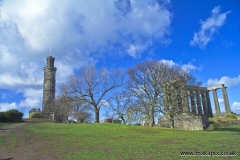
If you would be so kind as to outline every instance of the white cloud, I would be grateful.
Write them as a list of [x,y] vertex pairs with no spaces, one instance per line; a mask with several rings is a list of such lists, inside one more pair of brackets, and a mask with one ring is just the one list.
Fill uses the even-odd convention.
[[221,103],[225,102],[224,101],[223,98],[218,98],[218,102]]
[[[24,89],[26,87],[37,87],[41,86],[43,82],[43,78],[39,78],[39,80],[36,72],[35,74],[26,73],[27,69],[26,70],[22,70],[23,73],[20,75],[14,75],[10,73],[2,73],[0,76],[0,87],[4,89]],[[43,72],[42,70],[41,72]]]
[[34,98],[26,98],[26,99],[21,101],[19,107],[36,107],[40,106],[39,103],[40,101],[38,99]]
[[101,106],[105,107],[109,107],[110,105],[108,101],[106,100],[101,100],[100,105]]
[[172,60],[167,60],[163,59],[161,60],[160,61],[160,62],[165,63],[171,66],[175,66],[173,65],[179,66],[183,69],[187,71],[199,69],[201,69],[197,67],[190,62],[187,64],[183,64],[177,63]]
[[209,86],[212,86],[220,84],[224,84],[225,86],[230,88],[236,86],[240,84],[240,75],[237,77],[233,77],[233,78],[226,76],[222,77],[219,79],[215,78],[215,79],[210,78],[207,82],[208,87]]
[[165,63],[171,66],[173,66],[177,64],[172,60],[167,60],[163,59],[159,61],[162,63]]
[[188,71],[192,70],[196,70],[197,68],[197,67],[190,63],[182,65],[182,67],[183,69]]
[[24,89],[23,94],[24,99],[22,100],[21,101],[18,106],[21,107],[30,107],[32,108],[41,107],[42,103],[42,97],[43,93],[42,88],[40,89],[26,88],[28,89]]
[[128,49],[127,52],[130,56],[134,58],[138,58],[140,55],[140,53],[147,47],[135,45],[131,44]]
[[194,46],[197,45],[201,48],[203,48],[211,41],[213,36],[222,25],[224,25],[228,13],[229,15],[230,11],[224,13],[220,13],[220,6],[216,6],[218,7],[213,8],[212,13],[210,17],[204,21],[200,21],[201,25],[201,26],[200,30],[196,33],[194,33],[193,40],[190,41],[190,45]]
[[30,97],[34,98],[35,97],[41,97],[43,93],[43,90],[41,89],[37,89],[39,90],[35,89],[29,88],[31,89],[25,89],[24,92],[24,97]]
[[15,103],[0,103],[0,111],[2,112],[3,111],[7,111],[13,109],[17,109],[17,104]]
[[4,99],[8,98],[9,95],[5,93],[2,93],[1,96],[2,99]]
[[0,103],[0,111],[6,111],[12,109],[17,109],[25,107],[36,108],[41,106],[42,99],[42,95],[43,93],[42,89],[38,89],[28,88],[23,91],[23,97],[25,98],[18,103],[15,102],[9,103],[8,102]]
[[222,42],[222,45],[226,47],[224,48],[233,47],[231,46],[236,46],[236,44],[235,43],[231,41],[226,40]]
[[151,45],[152,38],[156,39],[158,42],[162,42],[166,41],[165,35],[169,34],[169,26],[171,22],[171,15],[165,6],[160,4],[153,0],[147,1],[134,1],[122,0],[117,3],[113,1],[103,0],[101,2],[97,0],[85,1],[63,1],[60,3],[54,0],[50,1],[46,0],[37,0],[33,1],[23,0],[15,1],[14,3],[4,0],[1,9],[2,16],[1,20],[2,24],[8,24],[13,31],[15,36],[17,35],[24,40],[25,45],[27,46],[29,50],[39,51],[43,51],[51,45],[55,48],[59,48],[58,51],[68,51],[72,48],[78,48],[83,52],[88,55],[93,52],[103,48],[112,48],[116,43],[121,46],[123,50],[126,50],[131,44],[139,46]]
[[127,0],[118,0],[114,1],[104,0],[74,1],[62,0],[60,4],[58,0],[33,0],[35,1],[23,0],[12,1],[6,0],[2,0],[0,6],[0,67],[0,88],[7,90],[16,90],[22,93],[24,98],[19,102],[14,104],[18,107],[27,106],[31,107],[41,105],[42,95],[34,93],[42,89],[43,79],[43,68],[45,65],[45,57],[49,55],[49,48],[51,45],[54,50],[51,54],[56,58],[55,65],[57,68],[57,83],[64,82],[68,76],[72,74],[75,69],[80,67],[91,60],[95,61],[100,57],[106,54],[113,56],[111,53],[129,55],[134,58],[140,57],[142,53],[156,43],[165,44],[170,41],[166,36],[170,34],[169,30],[172,16],[167,8],[167,4],[171,4],[169,0],[164,0],[160,3],[156,0],[143,1]]
[[[1,2],[0,10],[1,8],[0,31],[1,35],[0,40],[0,59],[4,62],[0,64],[0,68],[10,74],[10,77],[14,77],[22,64],[34,63],[35,67],[40,69],[32,72],[37,72],[41,71],[44,64],[44,59],[49,53],[48,49],[50,44],[54,50],[52,55],[56,57],[56,62],[61,61],[61,66],[68,66],[68,73],[72,73],[73,69],[85,64],[87,60],[93,57],[97,58],[100,54],[104,54],[111,50],[116,54],[124,52],[135,58],[141,55],[142,52],[152,45],[151,41],[154,39],[161,43],[165,43],[166,40],[165,35],[169,34],[169,28],[171,21],[171,14],[164,5],[161,5],[154,0],[148,1],[118,1],[120,8],[112,1],[105,0],[100,2],[98,0],[86,1],[63,1],[59,4],[58,1],[39,0],[31,1],[26,0],[10,1],[5,0]],[[163,1],[164,4],[171,2]],[[10,67],[13,63],[15,67]],[[125,2],[125,5],[120,4]],[[99,54],[94,54],[96,52]]]
[[240,111],[240,102],[234,102],[231,107],[231,109],[234,111],[238,111],[236,110]]

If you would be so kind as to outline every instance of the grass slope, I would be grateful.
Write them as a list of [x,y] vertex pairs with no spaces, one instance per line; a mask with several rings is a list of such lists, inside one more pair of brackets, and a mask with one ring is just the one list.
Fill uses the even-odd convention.
[[[24,127],[27,131],[24,136],[28,139],[29,143],[34,143],[42,155],[50,153],[59,159],[73,160],[84,159],[96,159],[100,160],[117,159],[125,160],[129,159],[133,160],[148,159],[203,159],[240,159],[239,155],[240,153],[240,126],[236,125],[223,128],[217,131],[189,131],[154,128],[134,126],[129,126],[118,124],[69,124],[47,123],[37,123],[26,125]],[[235,157],[205,157],[195,156],[197,157],[190,156],[186,157],[180,156],[180,152],[205,152],[230,152],[235,151],[238,155]]]

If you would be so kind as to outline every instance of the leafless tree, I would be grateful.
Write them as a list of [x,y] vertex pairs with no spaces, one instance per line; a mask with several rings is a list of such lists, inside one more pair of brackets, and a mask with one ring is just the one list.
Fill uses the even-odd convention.
[[[128,87],[136,98],[139,99],[139,104],[145,109],[145,114],[150,122],[149,125],[152,126],[154,125],[154,120],[156,112],[164,114],[169,114],[169,111],[172,111],[172,113],[176,113],[183,108],[178,105],[172,105],[168,102],[174,103],[180,102],[181,97],[177,97],[176,92],[179,92],[179,94],[184,91],[184,87],[188,84],[196,83],[196,78],[187,71],[177,66],[172,66],[167,63],[160,61],[153,61],[149,60],[138,64],[134,67],[128,70],[129,79],[128,83]],[[176,95],[176,99],[172,99],[166,103],[166,99],[169,97],[175,97],[172,95]]]
[[108,101],[111,113],[112,113],[112,117],[117,116],[115,117],[121,119],[124,124],[128,123],[127,122],[127,112],[133,103],[133,100],[131,99],[131,95],[126,92],[127,91],[121,91],[123,92],[119,92],[112,95]]
[[60,122],[68,123],[66,122],[68,122],[68,118],[71,114],[73,110],[73,106],[72,99],[71,97],[64,96],[60,95],[62,96],[57,96],[55,100],[55,106],[54,104],[55,108],[54,111],[55,121]]
[[55,96],[57,97],[53,99],[48,101],[49,102],[45,103],[44,110],[44,115],[48,116],[53,115],[54,115],[54,120],[57,122],[62,122],[67,123],[68,119],[68,118],[71,114],[73,109],[73,106],[71,97],[69,97],[62,95],[58,95],[60,96]]
[[91,122],[92,120],[92,113],[91,112],[83,111],[74,111],[73,115],[75,119],[76,118],[77,118],[77,122],[82,123]]
[[154,124],[154,111],[156,104],[160,102],[161,90],[160,84],[160,79],[158,71],[160,71],[156,69],[156,63],[158,62],[152,61],[147,61],[138,64],[134,67],[129,69],[128,72],[129,77],[128,86],[134,96],[141,102],[141,106],[144,106],[146,110],[146,114],[148,117],[150,121],[150,125],[153,126]]
[[81,68],[79,73],[78,75],[70,76],[68,80],[65,84],[62,85],[64,89],[68,96],[72,97],[74,101],[82,101],[82,102],[90,105],[93,109],[95,113],[95,122],[99,124],[99,115],[102,104],[103,106],[104,98],[108,99],[106,98],[107,94],[109,93],[116,88],[117,88],[123,85],[124,76],[122,75],[124,74],[123,70],[111,70],[111,71],[104,67],[100,68],[102,69],[98,69],[92,64],[88,64],[88,65]]
[[82,102],[75,102],[74,100],[74,105],[72,115],[79,123],[90,122],[92,121],[92,109],[90,105]]
[[141,105],[138,104],[137,106],[137,103],[134,103],[128,108],[127,113],[127,123],[130,124],[140,124],[144,115],[145,115],[145,112]]

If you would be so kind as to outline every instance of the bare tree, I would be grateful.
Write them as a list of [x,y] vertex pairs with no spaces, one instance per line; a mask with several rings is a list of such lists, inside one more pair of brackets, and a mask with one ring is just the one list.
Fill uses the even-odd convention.
[[[181,92],[184,92],[184,88],[187,84],[191,84],[196,82],[195,77],[185,70],[180,67],[176,66],[172,66],[167,63],[160,61],[153,61],[149,60],[138,64],[134,67],[129,69],[128,73],[129,77],[128,86],[132,93],[139,101],[139,103],[144,109],[145,114],[148,118],[150,122],[149,125],[152,126],[154,125],[154,120],[156,112],[164,114],[169,114],[169,110],[170,111],[175,114],[175,113],[180,112],[178,111],[184,108],[179,105],[173,105],[168,102],[175,103],[181,102],[181,96]],[[166,101],[168,97],[175,97],[172,95],[176,95],[175,99],[171,99],[171,101]],[[178,95],[174,94],[178,91]]]
[[75,118],[77,118],[77,122],[82,123],[87,122],[91,122],[92,120],[92,113],[91,112],[83,111],[79,110],[81,111],[74,111],[73,116]]
[[128,108],[127,113],[127,123],[130,124],[134,123],[135,124],[140,124],[142,120],[142,119],[145,114],[144,110],[141,105],[136,105],[138,104],[134,103]]
[[156,61],[147,61],[138,64],[134,67],[129,69],[128,72],[129,77],[128,86],[132,93],[141,103],[145,108],[145,112],[148,117],[150,121],[150,125],[153,126],[154,124],[154,111],[156,104],[160,102],[161,98],[160,99],[161,94],[160,79],[158,71],[160,71],[156,69]]
[[89,64],[86,66],[81,68],[79,74],[80,75],[76,75],[69,77],[67,83],[63,84],[63,88],[68,95],[72,97],[74,101],[81,101],[90,105],[93,109],[95,113],[95,122],[99,124],[99,115],[103,100],[106,98],[107,94],[114,89],[119,87],[123,85],[123,78],[124,78],[123,74],[124,74],[122,70],[114,70],[110,71],[106,68],[104,67],[100,69],[97,69],[93,64]]
[[110,109],[111,113],[112,111],[113,116],[117,116],[115,117],[118,118],[122,120],[125,125],[127,122],[127,112],[130,107],[133,103],[133,100],[131,99],[131,95],[129,94],[125,91],[122,92],[116,93],[112,95],[108,101]]
[[73,106],[72,99],[73,98],[65,96],[61,95],[62,96],[57,96],[55,100],[55,105],[54,105],[55,107],[54,111],[55,121],[60,122],[68,123],[66,122],[68,122],[68,118],[71,114],[73,110]]
[[75,119],[76,118],[79,123],[90,122],[92,121],[92,112],[91,114],[92,109],[90,105],[82,102],[81,101],[79,102],[75,102],[74,100],[74,105],[72,115]]
[[[57,122],[62,122],[67,123],[69,117],[71,113],[73,108],[72,99],[73,98],[62,95],[58,95],[60,96],[55,96],[57,97],[45,103],[43,114],[51,119],[53,119]],[[50,117],[53,116],[55,117]]]

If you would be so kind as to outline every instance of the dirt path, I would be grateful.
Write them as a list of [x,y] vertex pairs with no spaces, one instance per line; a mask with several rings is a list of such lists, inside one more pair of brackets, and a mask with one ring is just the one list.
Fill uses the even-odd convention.
[[[3,138],[6,145],[4,145],[0,143],[0,160],[10,160],[14,159],[19,160],[38,159],[38,158],[34,156],[37,156],[37,154],[33,147],[30,145],[26,145],[29,143],[24,136],[24,133],[27,131],[23,129],[23,127],[24,125],[30,123],[37,123],[42,121],[39,119],[24,119],[24,122],[22,123],[17,123],[9,125],[4,126],[0,126],[0,135],[1,139]],[[11,137],[10,134],[12,132],[15,137]],[[10,139],[13,138],[13,140]]]

